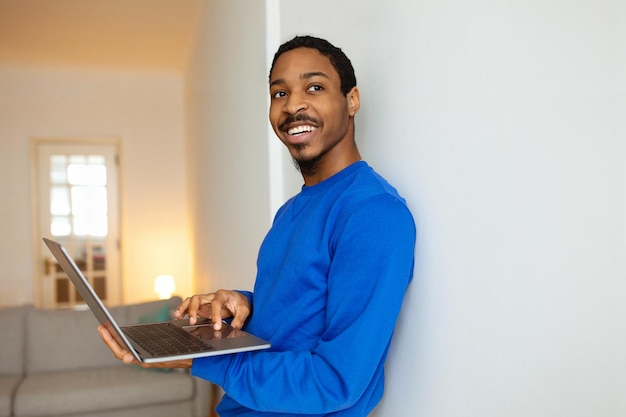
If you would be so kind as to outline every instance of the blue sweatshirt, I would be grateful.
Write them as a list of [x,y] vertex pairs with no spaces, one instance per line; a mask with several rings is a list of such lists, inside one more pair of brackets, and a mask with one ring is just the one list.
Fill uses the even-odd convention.
[[404,201],[393,187],[361,160],[322,182],[306,188],[280,208],[259,252],[254,293],[244,292],[251,302],[252,312],[245,329],[272,342],[272,349],[193,360],[192,374],[222,386],[225,394],[217,410],[220,416],[318,416],[365,417],[382,398],[384,382],[384,363],[405,292],[413,272],[415,237],[414,221]]

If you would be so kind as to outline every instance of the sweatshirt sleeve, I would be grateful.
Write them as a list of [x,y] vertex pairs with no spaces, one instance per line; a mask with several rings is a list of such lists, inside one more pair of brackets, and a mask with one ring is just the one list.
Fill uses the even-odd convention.
[[402,202],[388,195],[373,198],[358,206],[346,216],[330,244],[334,253],[329,272],[325,330],[315,347],[309,351],[255,351],[195,360],[192,369],[194,375],[221,385],[229,396],[239,403],[251,409],[269,412],[323,414],[351,407],[360,399],[375,379],[381,377],[385,358],[407,286],[412,277],[415,240],[415,226],[411,214]]

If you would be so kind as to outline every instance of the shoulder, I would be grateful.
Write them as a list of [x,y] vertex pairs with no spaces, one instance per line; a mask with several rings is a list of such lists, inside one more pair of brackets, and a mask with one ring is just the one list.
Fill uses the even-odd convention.
[[403,203],[406,201],[401,196],[396,188],[364,161],[360,161],[347,179],[348,183],[344,185],[347,194],[356,199],[367,199],[374,196],[378,196],[387,195],[398,200]]
[[367,205],[369,209],[386,211],[389,210],[395,211],[397,210],[409,212],[405,199],[400,194],[396,188],[392,185],[381,175],[366,163],[362,160],[362,164],[355,172],[351,180],[349,187],[345,187],[345,198],[358,206]]
[[364,162],[355,173],[350,182],[350,186],[346,188],[340,199],[341,203],[341,213],[339,223],[349,222],[355,224],[360,224],[362,228],[369,229],[375,227],[401,229],[414,232],[415,227],[414,220],[406,201],[388,181]]

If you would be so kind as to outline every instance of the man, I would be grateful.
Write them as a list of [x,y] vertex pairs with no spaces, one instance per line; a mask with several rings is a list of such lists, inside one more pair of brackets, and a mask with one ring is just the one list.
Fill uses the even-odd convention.
[[[192,374],[223,386],[225,394],[217,410],[220,416],[366,416],[382,398],[384,379],[383,367],[406,288],[412,277],[415,234],[413,219],[403,200],[391,186],[362,160],[355,142],[354,118],[361,105],[352,64],[342,51],[324,40],[306,36],[295,38],[281,46],[274,57],[269,80],[271,103],[269,119],[275,132],[288,149],[304,179],[303,190],[280,208],[259,252],[254,292],[220,290],[212,294],[196,295],[185,300],[174,314],[178,319],[188,314],[192,323],[199,317],[210,317],[219,329],[223,318],[232,317],[232,325],[249,331],[272,342],[272,349],[162,364],[167,367],[190,367]],[[118,345],[101,326],[100,334],[117,358],[131,364],[133,357]]]

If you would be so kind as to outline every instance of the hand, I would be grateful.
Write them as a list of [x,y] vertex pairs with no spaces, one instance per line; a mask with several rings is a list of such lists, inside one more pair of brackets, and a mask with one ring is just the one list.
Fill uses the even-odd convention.
[[219,290],[214,293],[199,295],[195,295],[184,300],[174,313],[174,318],[181,319],[188,313],[190,324],[195,324],[198,317],[207,318],[212,319],[214,330],[220,330],[222,326],[222,319],[226,318],[233,317],[231,324],[235,329],[241,329],[249,315],[251,310],[247,297],[239,292],[230,290]]
[[176,361],[162,362],[151,363],[147,364],[138,362],[131,353],[118,344],[118,343],[107,329],[101,324],[98,329],[100,336],[104,342],[109,348],[117,359],[122,361],[127,364],[136,364],[143,368],[191,368],[193,360],[189,359]]

